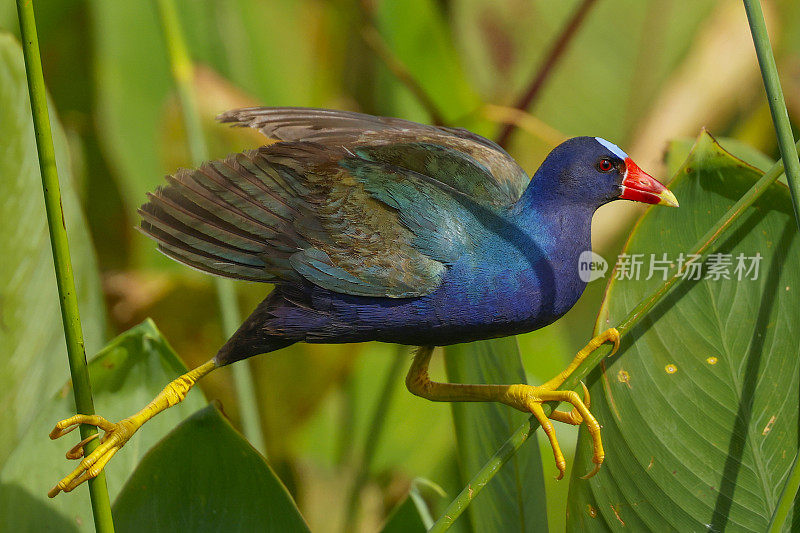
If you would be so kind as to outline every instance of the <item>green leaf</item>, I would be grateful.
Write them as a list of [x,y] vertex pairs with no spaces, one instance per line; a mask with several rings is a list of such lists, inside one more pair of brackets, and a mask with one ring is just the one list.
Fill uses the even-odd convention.
[[[732,254],[731,279],[684,281],[670,293],[625,337],[619,354],[605,363],[605,372],[591,375],[592,410],[602,426],[607,459],[597,476],[588,481],[572,477],[569,504],[568,530],[676,530],[680,531],[765,530],[798,445],[798,383],[800,331],[794,318],[800,302],[800,272],[795,266],[800,258],[800,247],[787,188],[776,183],[742,216],[710,253]],[[757,180],[761,173],[723,150],[709,135],[703,132],[671,185],[682,206],[678,209],[653,208],[645,214],[629,240],[624,253],[663,254],[674,261]],[[598,331],[617,322],[661,281],[660,273],[649,280],[612,280],[598,320]],[[757,279],[736,279],[737,254],[761,255]],[[577,473],[590,468],[590,445],[582,427],[576,460]]]
[[261,455],[238,433],[213,405],[209,405],[183,422],[149,452],[128,481],[113,506],[116,531],[141,531],[144,516],[148,531],[271,531],[280,532],[309,531],[288,492]]
[[[506,464],[469,506],[468,515],[475,531],[547,531],[547,511],[541,457],[536,438],[531,440]],[[458,445],[459,466],[463,484],[467,482],[471,477],[529,415],[498,403],[453,403],[452,407]],[[450,346],[444,349],[448,381],[455,383],[513,384],[526,382],[516,338],[510,337],[500,339]]]
[[[737,158],[738,158],[759,169],[763,172],[770,168],[775,161],[760,151],[745,143],[734,138],[722,137],[724,138],[715,138],[718,144],[722,146],[725,151]],[[666,170],[667,175],[674,176],[682,166],[694,147],[697,139],[687,138],[674,139],[670,142],[665,156]],[[785,182],[785,176],[781,176],[779,179]]]
[[[4,221],[0,239],[0,346],[0,406],[0,469],[44,404],[39,399],[42,391],[50,392],[63,383],[68,374],[66,351],[51,249],[48,232],[22,52],[18,42],[9,34],[0,34],[0,160],[3,192],[0,198],[0,219]],[[67,227],[87,349],[96,350],[103,341],[104,309],[94,252],[73,186],[70,158],[63,130],[51,106],[51,117]]]
[[[70,384],[65,384],[57,393],[36,399],[40,411],[0,472],[0,530],[16,531],[45,530],[61,531],[67,528],[78,531],[93,531],[89,494],[85,486],[53,499],[47,498],[46,492],[63,476],[69,473],[78,463],[64,459],[64,454],[77,440],[77,432],[53,442],[46,437],[56,422],[74,414],[74,404]],[[152,322],[148,320],[115,338],[88,364],[97,412],[113,423],[143,408],[170,380],[187,371]],[[191,392],[182,403],[169,409],[146,424],[114,457],[106,469],[109,492],[113,498],[149,448],[184,418],[205,404],[200,390]]]

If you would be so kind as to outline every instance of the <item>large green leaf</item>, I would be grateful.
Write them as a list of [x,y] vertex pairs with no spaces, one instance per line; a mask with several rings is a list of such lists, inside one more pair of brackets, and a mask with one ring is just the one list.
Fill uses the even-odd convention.
[[[547,531],[547,511],[541,457],[537,441],[531,438],[477,496],[467,510],[475,531]],[[508,437],[529,416],[502,404],[492,403],[453,403],[452,407],[458,445],[459,465],[461,476],[464,483],[487,461]],[[475,383],[510,384],[526,382],[516,339],[510,337],[499,339],[445,347],[445,358],[448,381],[455,383]]]
[[[18,42],[9,34],[0,34],[0,170],[3,192],[0,196],[0,218],[4,223],[0,235],[0,303],[0,394],[0,469],[42,406],[41,391],[53,392],[67,377],[67,356],[45,211],[22,52]],[[88,351],[97,350],[104,339],[104,310],[94,252],[72,184],[71,164],[63,131],[55,113],[51,112],[57,163],[60,175],[65,219],[71,251],[85,340]]]
[[[65,460],[64,453],[76,442],[77,432],[52,442],[46,437],[57,421],[75,414],[70,384],[52,388],[47,396],[40,393],[36,401],[40,411],[0,472],[0,531],[62,531],[67,530],[94,531],[88,489],[82,487],[53,499],[47,498],[46,492],[63,476],[76,466],[76,462]],[[142,408],[170,381],[187,370],[149,319],[114,339],[88,364],[97,412],[113,422],[130,415]],[[151,420],[114,457],[106,469],[109,492],[114,497],[147,450],[184,418],[205,404],[200,390],[189,393],[185,401]]]
[[146,529],[153,532],[194,531],[249,531],[284,532],[309,531],[288,492],[262,457],[230,424],[212,404],[184,421],[146,455],[114,503],[115,530],[137,532],[146,524]]
[[[568,531],[615,529],[677,531],[765,530],[798,445],[798,382],[800,330],[795,319],[800,300],[800,244],[787,188],[776,183],[745,213],[712,249],[711,253],[731,254],[730,279],[715,280],[707,259],[702,274],[710,279],[683,281],[625,337],[619,354],[605,363],[605,373],[595,373],[591,378],[592,408],[602,426],[607,459],[597,476],[588,481],[572,478],[569,506]],[[678,209],[653,208],[645,214],[629,240],[624,253],[678,259],[759,177],[758,171],[724,151],[709,135],[703,132],[671,185],[682,206]],[[612,280],[598,320],[598,331],[617,322],[661,282],[659,274],[649,280]],[[748,258],[760,253],[759,273],[739,280],[735,270],[739,253]],[[576,463],[577,472],[590,468],[588,435],[581,429]]]

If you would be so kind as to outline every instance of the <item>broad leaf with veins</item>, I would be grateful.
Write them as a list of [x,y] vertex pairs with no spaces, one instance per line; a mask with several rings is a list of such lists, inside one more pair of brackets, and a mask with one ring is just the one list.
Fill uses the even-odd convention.
[[[598,475],[587,481],[572,476],[568,514],[568,530],[676,530],[680,531],[765,530],[798,447],[798,383],[800,332],[795,316],[800,304],[800,246],[787,187],[775,183],[755,202],[709,252],[718,259],[719,280],[710,266],[714,259],[706,258],[700,280],[683,280],[624,338],[620,352],[590,377],[593,412],[603,426],[606,460]],[[727,153],[708,133],[702,133],[670,187],[681,201],[680,209],[652,209],[645,214],[630,237],[623,253],[645,255],[640,279],[611,281],[597,324],[598,332],[618,322],[662,281],[660,271],[647,281],[650,254],[675,261],[761,177],[755,168]],[[587,434],[581,429],[574,473],[589,469],[591,448]],[[758,274],[736,271],[740,253],[749,268],[751,258],[760,254]]]

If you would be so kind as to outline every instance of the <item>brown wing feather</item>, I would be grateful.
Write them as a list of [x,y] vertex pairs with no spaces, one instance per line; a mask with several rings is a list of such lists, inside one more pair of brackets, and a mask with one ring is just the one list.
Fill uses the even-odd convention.
[[195,170],[183,170],[168,178],[168,184],[149,196],[149,202],[141,207],[141,230],[158,241],[160,250],[175,259],[200,270],[227,277],[266,282],[296,282],[306,278],[340,292],[371,296],[408,297],[426,294],[438,288],[445,266],[413,247],[414,234],[399,221],[397,211],[374,199],[362,184],[337,163],[348,151],[309,142],[281,142],[207,163]]
[[413,142],[418,145],[431,144],[452,149],[467,156],[486,169],[477,179],[494,181],[493,186],[465,181],[464,176],[453,176],[445,173],[431,177],[473,196],[479,191],[488,191],[475,199],[494,205],[510,205],[518,199],[529,182],[529,177],[510,155],[492,141],[464,129],[431,126],[397,118],[381,117],[346,111],[310,108],[278,107],[256,107],[229,111],[218,116],[218,120],[241,127],[250,127],[260,131],[269,138],[281,141],[305,141],[351,149],[402,144],[406,153],[414,149]]

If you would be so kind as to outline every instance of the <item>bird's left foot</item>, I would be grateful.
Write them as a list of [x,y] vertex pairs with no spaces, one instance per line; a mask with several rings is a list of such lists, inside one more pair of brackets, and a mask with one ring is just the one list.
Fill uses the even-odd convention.
[[[599,470],[604,458],[604,452],[600,432],[600,425],[589,410],[590,396],[585,384],[581,383],[583,390],[583,399],[574,391],[557,390],[572,372],[595,350],[606,342],[612,342],[614,347],[610,355],[616,352],[619,347],[620,336],[616,328],[611,328],[591,340],[576,356],[570,365],[556,377],[541,386],[513,385],[507,391],[507,397],[503,402],[520,410],[532,413],[537,419],[550,441],[559,473],[556,479],[562,479],[566,469],[566,462],[557,440],[551,419],[573,425],[585,423],[593,442],[592,460],[596,467],[581,478],[587,479],[595,475]],[[554,410],[549,416],[545,414],[542,404],[550,401],[566,402],[574,406],[570,412]]]
[[132,417],[122,420],[118,423],[111,423],[101,416],[93,415],[76,415],[58,423],[50,434],[50,439],[56,439],[71,432],[82,424],[94,425],[106,433],[100,438],[100,445],[86,457],[84,448],[89,442],[98,437],[98,432],[78,443],[66,453],[67,459],[77,460],[83,458],[76,469],[57,483],[48,493],[49,498],[53,498],[62,491],[69,492],[82,483],[97,476],[118,450],[122,448],[142,424]]
[[[568,391],[554,390],[548,386],[513,385],[508,392],[511,397],[510,401],[505,402],[520,410],[532,413],[536,417],[549,440],[553,450],[556,466],[559,471],[557,479],[562,479],[566,470],[566,461],[559,445],[551,419],[573,425],[585,423],[593,441],[593,452],[592,459],[596,467],[583,478],[588,478],[597,473],[604,459],[604,453],[600,433],[600,425],[589,410],[590,402],[590,395],[585,385],[581,383],[583,387],[583,400],[575,391]],[[555,410],[548,416],[544,411],[542,404],[551,401],[566,402],[573,405],[573,409],[569,412]]]
[[[583,478],[588,478],[596,474],[605,458],[600,433],[600,426],[589,410],[590,398],[587,388],[583,386],[584,396],[583,400],[575,391],[558,389],[589,355],[606,342],[614,343],[612,354],[618,350],[620,335],[616,329],[611,328],[591,340],[575,357],[568,367],[557,376],[539,387],[523,384],[505,385],[441,383],[432,381],[428,373],[428,367],[433,348],[429,346],[420,348],[415,355],[412,365],[406,378],[407,388],[415,395],[435,401],[501,402],[524,412],[532,413],[537,419],[550,440],[559,472],[558,479],[563,478],[566,468],[566,463],[555,434],[551,419],[574,425],[585,423],[592,437],[594,446],[593,455],[594,469]],[[544,413],[543,403],[551,401],[572,403],[573,408],[570,412],[552,411],[549,416]]]
[[109,461],[125,444],[141,426],[154,416],[168,408],[181,402],[198,380],[219,366],[213,359],[180,376],[168,384],[150,403],[137,413],[116,423],[112,423],[97,415],[76,415],[58,422],[50,434],[50,439],[56,439],[72,431],[82,424],[94,425],[105,432],[98,447],[85,457],[84,447],[99,435],[94,434],[80,442],[66,453],[66,458],[75,460],[83,458],[76,469],[60,481],[47,493],[51,499],[61,492],[69,492],[84,482],[99,475]]

